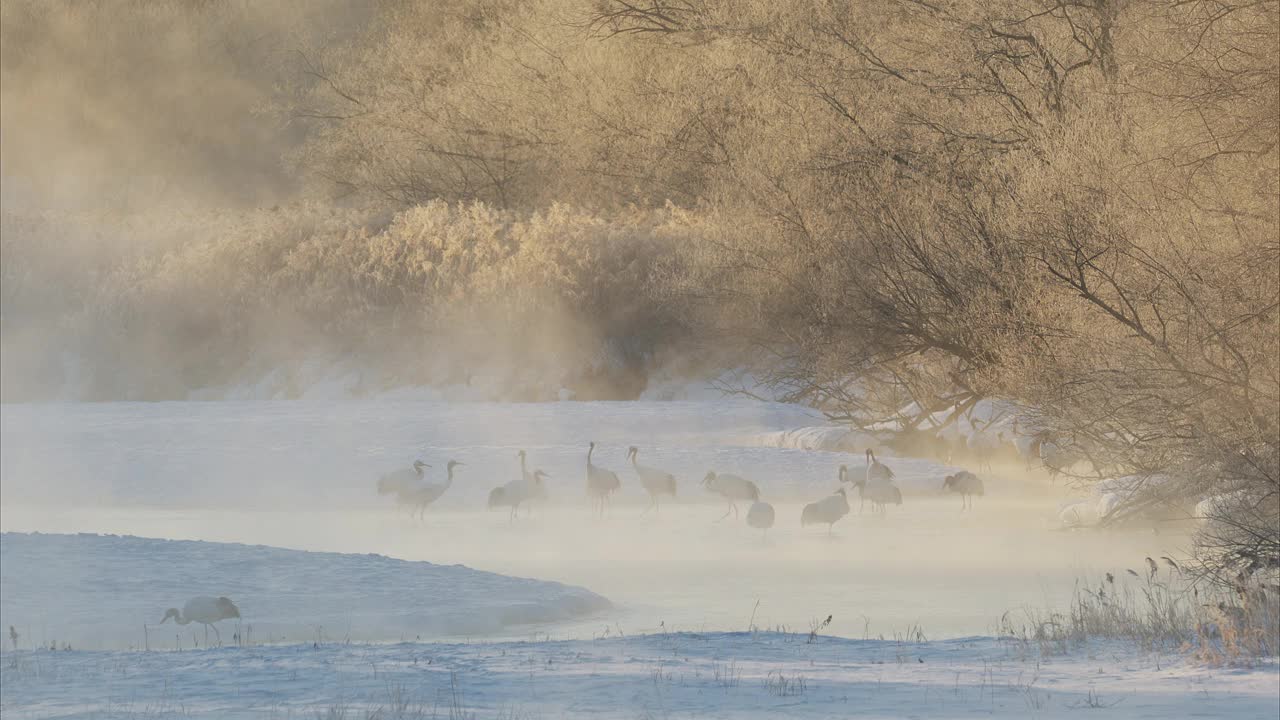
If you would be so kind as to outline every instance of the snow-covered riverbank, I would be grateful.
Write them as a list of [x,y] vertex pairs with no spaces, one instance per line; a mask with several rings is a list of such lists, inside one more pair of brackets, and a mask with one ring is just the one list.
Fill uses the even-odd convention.
[[23,647],[70,644],[74,648],[193,648],[206,642],[203,625],[159,624],[167,606],[180,607],[190,596],[230,596],[239,606],[241,621],[223,621],[219,632],[224,643],[231,644],[235,633],[246,643],[303,642],[331,640],[389,641],[428,637],[494,634],[530,624],[563,622],[588,617],[611,607],[607,599],[583,588],[494,574],[460,566],[401,561],[382,556],[306,552],[261,546],[109,536],[5,533],[0,539],[0,626],[19,628]]
[[953,718],[975,716],[994,718],[1275,718],[1278,674],[1274,662],[1232,671],[1198,667],[1176,657],[1145,654],[1113,644],[1102,644],[1058,656],[1041,657],[1036,649],[983,637],[923,642],[808,638],[808,633],[742,633],[658,634],[565,641],[450,644],[410,643],[393,645],[325,644],[167,652],[5,652],[1,674],[5,718],[345,718],[838,718]]

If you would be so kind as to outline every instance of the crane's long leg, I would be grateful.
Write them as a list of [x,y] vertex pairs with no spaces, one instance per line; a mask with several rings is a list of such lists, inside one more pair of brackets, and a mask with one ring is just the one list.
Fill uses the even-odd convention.
[[651,494],[650,499],[650,504],[642,511],[641,515],[643,516],[656,507],[656,502],[655,498]]
[[732,503],[730,503],[729,509],[725,510],[727,512],[715,521],[718,522],[722,521],[729,516],[732,510]]
[[220,633],[216,625],[211,625],[215,633],[216,638],[218,643],[218,646],[221,647]]

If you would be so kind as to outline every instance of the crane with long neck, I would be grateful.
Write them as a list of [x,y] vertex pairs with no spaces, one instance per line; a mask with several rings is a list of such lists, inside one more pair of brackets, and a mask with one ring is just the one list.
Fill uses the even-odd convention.
[[620,481],[616,473],[594,464],[592,460],[592,456],[595,446],[594,441],[590,441],[587,459],[587,493],[593,504],[593,509],[598,509],[599,515],[603,516],[606,504],[610,495],[620,488]]
[[676,493],[676,480],[673,475],[662,470],[638,464],[638,449],[635,445],[628,448],[628,456],[642,485],[650,497],[650,504],[642,513],[658,509],[658,497],[665,496],[674,497]]
[[455,467],[466,463],[454,460],[450,460],[447,465],[447,476],[445,482],[441,484],[430,484],[420,485],[410,488],[399,496],[398,500],[403,504],[409,505],[412,510],[416,510],[420,520],[424,517],[426,508],[440,498],[453,484]]
[[205,641],[208,646],[208,631],[211,626],[220,645],[220,634],[215,624],[221,620],[241,617],[238,607],[227,597],[220,597],[198,596],[188,600],[181,611],[176,608],[169,608],[162,619],[161,624],[171,618],[179,625],[186,625],[192,622],[197,622],[205,625]]

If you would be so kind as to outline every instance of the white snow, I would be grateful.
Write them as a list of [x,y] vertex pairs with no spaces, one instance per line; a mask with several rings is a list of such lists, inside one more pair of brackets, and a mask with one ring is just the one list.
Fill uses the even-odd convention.
[[795,428],[758,434],[744,439],[744,444],[767,447],[854,453],[863,452],[868,448],[880,450],[882,445],[877,437],[867,433],[862,433],[848,428],[828,425]]
[[[1075,528],[1096,525],[1106,519],[1118,508],[1144,491],[1174,481],[1170,476],[1162,475],[1143,476],[1132,475],[1103,479],[1090,486],[1088,495],[1071,499],[1060,506],[1059,520],[1063,528]],[[1189,515],[1200,516],[1201,503]]]
[[848,640],[820,636],[808,643],[808,633],[659,633],[633,637],[603,627],[595,639],[467,644],[409,643],[377,646],[333,643],[170,652],[4,652],[0,701],[7,717],[80,718],[190,717],[195,718],[558,718],[775,717],[958,718],[1263,718],[1276,716],[1278,684],[1275,662],[1230,671],[1198,667],[1176,656],[1142,654],[1115,644],[1094,645],[1063,656],[1041,656],[1036,647],[988,638],[965,638],[948,641]]
[[727,393],[746,393],[753,397],[769,400],[778,400],[778,394],[771,388],[762,383],[748,371],[741,369],[723,371],[713,376],[692,377],[682,369],[660,368],[649,375],[645,388],[637,399],[641,401],[695,401],[710,402],[723,401],[730,397],[743,397],[739,395],[727,395]]

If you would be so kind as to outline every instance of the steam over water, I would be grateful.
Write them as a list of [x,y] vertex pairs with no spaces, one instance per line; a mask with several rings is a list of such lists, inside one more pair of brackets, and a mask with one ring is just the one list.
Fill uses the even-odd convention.
[[[811,621],[833,615],[830,634],[890,637],[918,624],[929,638],[991,633],[1008,610],[1064,608],[1077,581],[1142,566],[1144,556],[1175,553],[1187,545],[1185,529],[1062,532],[1056,529],[1056,508],[1072,491],[1015,467],[987,483],[987,496],[962,513],[958,496],[934,494],[948,468],[916,460],[882,457],[898,474],[907,497],[883,518],[857,505],[828,538],[825,527],[799,528],[801,505],[835,490],[837,466],[863,462],[854,454],[749,446],[762,433],[822,423],[805,410],[791,406],[719,401],[714,403],[644,403],[456,404],[400,402],[334,403],[194,403],[3,406],[3,530],[8,531],[87,532],[264,544],[296,549],[379,554],[582,585],[611,599],[616,609],[589,621],[535,628],[557,637],[667,630],[742,630],[749,625],[808,632]],[[418,522],[374,490],[379,474],[408,466],[417,457],[431,465],[427,478],[441,482],[448,459],[462,460],[453,486]],[[710,469],[751,477],[777,509],[777,525],[764,537],[733,516],[716,523],[727,507],[700,487],[700,479]],[[529,468],[548,471],[551,502],[510,524],[505,510],[485,510],[489,489],[518,477],[517,449],[529,453]],[[680,481],[677,501],[657,512],[640,515],[648,501],[624,455],[632,444],[640,446],[640,463],[671,471]],[[591,516],[584,493],[587,440],[599,443],[593,461],[618,473],[624,487],[603,519]]]

